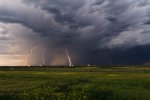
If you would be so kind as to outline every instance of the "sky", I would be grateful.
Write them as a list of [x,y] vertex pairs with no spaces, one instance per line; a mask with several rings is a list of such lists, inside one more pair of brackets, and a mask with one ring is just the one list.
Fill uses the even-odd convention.
[[66,51],[67,50],[70,57],[73,65],[88,65],[86,64],[95,65],[126,65],[149,64],[150,62],[150,0],[114,0],[93,0],[0,0],[0,65],[41,65],[69,65],[67,56]]

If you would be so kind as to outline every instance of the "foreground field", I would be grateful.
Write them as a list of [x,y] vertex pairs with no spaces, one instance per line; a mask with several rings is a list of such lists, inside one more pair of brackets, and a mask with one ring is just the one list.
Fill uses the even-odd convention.
[[0,68],[0,100],[150,100],[150,68],[148,67],[116,67],[106,68],[88,67],[84,67],[82,68]]

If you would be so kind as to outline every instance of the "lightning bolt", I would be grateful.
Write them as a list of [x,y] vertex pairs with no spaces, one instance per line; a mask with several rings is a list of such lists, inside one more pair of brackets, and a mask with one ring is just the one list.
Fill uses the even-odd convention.
[[31,54],[32,56],[33,50],[34,50],[38,48],[40,48],[38,47],[42,45],[36,45],[38,46],[32,47],[29,51],[29,52],[25,57],[25,66],[29,65],[28,64],[28,59]]
[[27,66],[27,62],[28,56],[30,52],[30,50],[28,50],[26,51],[24,57],[25,55],[25,62],[24,60],[25,66]]
[[66,53],[68,60],[69,65],[71,68],[72,64],[71,57],[70,57],[67,49],[66,48]]
[[45,58],[46,48],[43,49],[42,60],[44,66],[45,64]]
[[[28,59],[31,54],[32,56],[33,50],[34,50],[40,47],[42,45],[38,45],[31,48],[31,49],[24,52],[20,54],[16,54],[10,55],[12,54],[0,55],[1,56],[16,56],[16,57],[20,56],[24,56],[25,57],[24,64],[26,67],[28,64]],[[44,58],[46,50],[47,49],[44,49],[43,52],[43,64],[45,64],[45,60]]]

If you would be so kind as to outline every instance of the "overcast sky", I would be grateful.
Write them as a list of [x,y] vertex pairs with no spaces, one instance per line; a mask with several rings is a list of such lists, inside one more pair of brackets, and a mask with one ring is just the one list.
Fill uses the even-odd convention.
[[0,65],[43,65],[41,64],[50,65],[68,65],[68,61],[67,56],[65,50],[67,49],[71,58],[73,64],[80,64],[78,65],[87,64],[103,65],[114,64],[146,64],[150,62],[150,0],[85,0],[0,0]]

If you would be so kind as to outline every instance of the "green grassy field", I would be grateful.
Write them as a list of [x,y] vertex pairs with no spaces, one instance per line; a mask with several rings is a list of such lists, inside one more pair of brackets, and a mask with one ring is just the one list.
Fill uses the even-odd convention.
[[0,68],[0,100],[150,100],[150,67],[113,67],[103,68],[93,67],[71,68],[39,68],[33,67],[35,68]]

